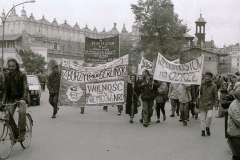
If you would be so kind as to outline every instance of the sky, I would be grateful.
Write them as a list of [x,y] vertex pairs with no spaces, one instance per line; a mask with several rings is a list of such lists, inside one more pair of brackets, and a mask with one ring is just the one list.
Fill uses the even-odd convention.
[[[132,26],[135,22],[135,18],[130,5],[133,4],[137,4],[137,0],[66,0],[36,0],[36,3],[28,3],[16,7],[16,11],[19,16],[21,15],[21,9],[25,8],[28,18],[32,12],[34,17],[37,21],[44,16],[51,24],[55,17],[59,25],[65,22],[65,19],[69,25],[74,26],[77,22],[81,29],[87,25],[92,31],[95,26],[98,32],[105,30],[108,31],[112,29],[116,22],[118,31],[121,31],[124,24],[128,32],[132,32]],[[187,24],[188,28],[192,29],[187,33],[195,37],[195,21],[199,18],[201,13],[206,22],[206,41],[214,40],[215,44],[218,48],[222,48],[224,44],[225,46],[240,43],[240,0],[172,0],[174,7],[174,12],[178,14],[180,19],[182,19],[184,24]],[[5,9],[5,14],[12,8],[13,4],[16,5],[26,1],[22,0],[0,0],[0,8],[1,12]]]

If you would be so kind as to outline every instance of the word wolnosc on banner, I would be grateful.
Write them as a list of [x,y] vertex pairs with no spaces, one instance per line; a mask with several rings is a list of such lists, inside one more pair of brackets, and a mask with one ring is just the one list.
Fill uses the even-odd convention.
[[172,62],[169,61],[165,58],[159,53],[158,56],[154,73],[154,79],[161,81],[169,82],[174,83],[192,84],[201,85],[203,67],[204,61],[204,55],[201,56],[194,60],[187,63],[181,64],[176,64]]
[[98,83],[86,84],[86,104],[100,104],[105,103],[103,104],[110,103],[114,103],[112,104],[124,102],[124,81],[116,81],[114,82],[108,82]]

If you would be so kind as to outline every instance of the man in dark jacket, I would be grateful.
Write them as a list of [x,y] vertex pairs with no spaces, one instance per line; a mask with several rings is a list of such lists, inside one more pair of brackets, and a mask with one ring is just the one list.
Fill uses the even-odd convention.
[[143,125],[147,128],[150,123],[149,123],[151,119],[152,113],[152,109],[154,102],[155,96],[156,98],[157,89],[159,86],[160,85],[156,83],[152,80],[150,75],[145,75],[144,81],[140,84],[141,96],[143,108],[143,117],[144,121]]
[[215,85],[212,81],[213,74],[210,72],[206,72],[205,78],[205,82],[201,84],[200,91],[201,96],[200,97],[199,101],[199,105],[201,117],[201,122],[202,136],[205,136],[205,129],[206,131],[208,136],[210,136],[210,127],[212,119],[213,107],[214,106],[216,111],[218,108],[218,93],[216,83]]
[[53,109],[53,113],[52,118],[56,118],[56,116],[58,109],[59,109],[57,105],[58,103],[59,92],[60,84],[61,74],[58,70],[58,65],[54,65],[53,68],[53,72],[48,76],[48,80],[47,85],[49,92],[50,96],[49,97],[49,103],[52,105]]
[[[8,61],[8,65],[9,73],[6,74],[5,80],[6,84],[4,88],[4,92],[3,96],[2,103],[13,103],[16,101],[20,101],[19,110],[19,117],[18,124],[20,132],[19,134],[18,141],[22,142],[25,138],[25,134],[26,130],[25,125],[26,127],[26,115],[25,117],[26,111],[26,104],[28,104],[28,87],[26,74],[19,70],[19,66],[18,62],[14,59],[9,59]],[[17,104],[15,105],[11,105],[10,108],[10,112],[12,116],[10,116],[10,121],[14,122],[13,116],[16,109],[18,105]]]

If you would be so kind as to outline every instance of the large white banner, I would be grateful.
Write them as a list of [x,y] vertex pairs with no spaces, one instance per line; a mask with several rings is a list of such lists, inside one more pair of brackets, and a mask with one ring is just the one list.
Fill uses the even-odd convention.
[[154,74],[154,79],[156,80],[174,83],[193,84],[201,85],[202,75],[204,60],[204,55],[201,56],[194,60],[184,64],[176,64],[172,62],[169,61],[165,58],[159,53],[158,56],[156,63]]
[[86,84],[86,104],[90,104],[109,103],[113,103],[124,102],[124,81],[117,81],[113,82],[108,82],[96,83]]
[[138,75],[142,75],[142,72],[147,69],[150,73],[153,73],[152,68],[153,64],[154,63],[150,61],[142,57],[142,58],[139,64],[138,65]]
[[117,105],[117,104],[121,105],[125,103],[124,99],[126,98],[126,94],[128,77],[128,72],[129,54],[119,58],[113,61],[100,65],[96,67],[85,67],[77,65],[66,59],[63,59],[62,64],[61,77],[59,99],[59,105],[75,106],[92,105]]

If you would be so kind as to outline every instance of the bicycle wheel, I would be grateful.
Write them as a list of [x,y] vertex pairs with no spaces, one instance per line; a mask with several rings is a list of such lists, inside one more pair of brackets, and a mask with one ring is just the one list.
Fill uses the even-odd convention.
[[25,149],[29,147],[31,141],[32,133],[32,125],[33,125],[31,116],[28,114],[26,114],[26,127],[25,140],[22,142],[20,142],[21,146]]
[[4,160],[8,158],[12,149],[12,148],[14,144],[14,134],[11,126],[3,120],[1,120],[0,123],[0,159],[2,160],[2,159]]

